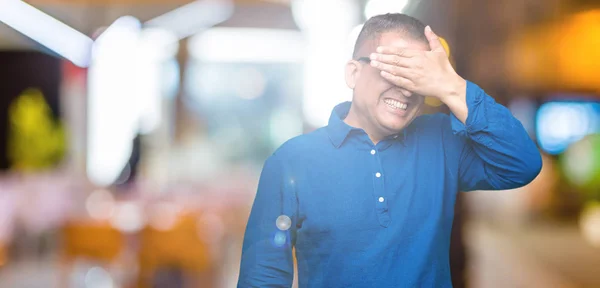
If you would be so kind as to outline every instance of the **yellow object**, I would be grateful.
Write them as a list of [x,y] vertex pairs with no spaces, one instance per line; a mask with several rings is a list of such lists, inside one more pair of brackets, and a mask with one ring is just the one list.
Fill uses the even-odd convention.
[[101,222],[83,221],[81,222],[70,222],[66,224],[62,231],[63,243],[63,259],[67,261],[72,261],[78,258],[85,258],[108,263],[115,261],[125,248],[125,238],[118,230],[114,228],[107,222]]
[[12,163],[12,169],[24,171],[31,171],[46,168],[56,164],[63,157],[65,150],[65,136],[64,131],[61,125],[53,120],[50,108],[47,104],[41,91],[36,89],[28,89],[15,99],[9,108],[9,121],[8,156]]
[[69,283],[74,266],[76,260],[84,259],[95,263],[106,269],[112,265],[121,261],[121,257],[125,249],[126,244],[124,235],[114,228],[107,222],[85,221],[68,221],[61,231],[62,247],[60,257],[58,283],[57,287],[70,287]]
[[449,46],[449,45],[446,40],[442,37],[439,37],[439,39],[441,43],[449,58],[451,58],[451,52]]
[[506,70],[512,72],[508,75],[510,80],[517,88],[526,89],[588,91],[600,91],[600,36],[600,9],[585,11],[548,24],[528,28],[522,33],[511,39],[507,44],[506,54],[507,62]]

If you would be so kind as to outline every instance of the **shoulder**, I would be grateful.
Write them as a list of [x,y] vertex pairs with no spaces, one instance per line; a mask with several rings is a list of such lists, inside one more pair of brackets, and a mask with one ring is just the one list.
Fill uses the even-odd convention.
[[443,146],[450,149],[456,149],[460,150],[465,143],[464,137],[458,135],[453,131],[452,124],[452,116],[442,113],[422,115],[416,118],[411,125],[411,132],[424,136],[429,140],[436,139],[443,142]]
[[323,127],[308,133],[291,138],[283,144],[277,149],[275,151],[271,157],[275,157],[284,162],[291,160],[297,160],[302,157],[310,154],[307,153],[322,150],[327,144],[331,145],[325,127]]
[[451,131],[451,118],[449,115],[441,113],[436,113],[434,114],[427,114],[418,116],[410,125],[410,129],[415,129],[420,131],[424,131],[439,132]]

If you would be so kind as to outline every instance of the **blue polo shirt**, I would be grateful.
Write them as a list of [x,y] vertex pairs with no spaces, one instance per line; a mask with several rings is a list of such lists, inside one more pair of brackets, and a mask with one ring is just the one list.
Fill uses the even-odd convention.
[[456,196],[459,191],[512,189],[525,185],[537,176],[541,168],[541,155],[519,121],[475,84],[467,82],[468,118],[465,125],[452,115],[439,114],[419,116],[399,134],[391,136],[375,145],[363,130],[351,127],[343,121],[350,108],[350,102],[340,104],[332,111],[328,126],[290,140],[280,147],[265,163],[245,233],[238,287],[291,287],[293,279],[293,250],[297,259],[299,287],[451,287],[449,260],[450,237]]

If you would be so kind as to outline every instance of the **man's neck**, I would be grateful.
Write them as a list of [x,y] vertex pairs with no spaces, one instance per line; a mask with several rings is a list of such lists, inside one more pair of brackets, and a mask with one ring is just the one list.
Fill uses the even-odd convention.
[[343,121],[350,126],[355,128],[359,128],[364,130],[374,144],[376,144],[380,141],[384,139],[386,135],[381,134],[383,133],[378,133],[377,129],[371,125],[368,120],[358,112],[353,104],[352,104],[348,113],[346,117]]

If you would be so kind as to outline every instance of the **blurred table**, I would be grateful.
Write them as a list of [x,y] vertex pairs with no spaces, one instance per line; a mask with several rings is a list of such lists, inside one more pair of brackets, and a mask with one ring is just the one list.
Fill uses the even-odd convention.
[[600,249],[593,247],[584,241],[576,224],[555,223],[535,224],[521,228],[496,226],[483,222],[470,222],[465,230],[469,257],[469,287],[542,287],[546,288],[559,287],[600,287]]

